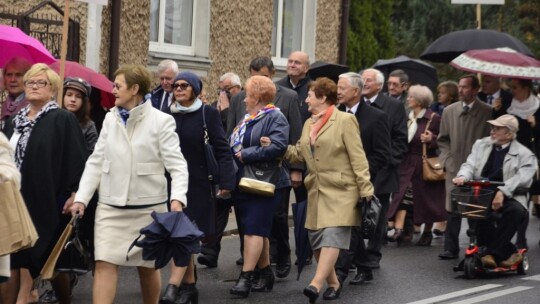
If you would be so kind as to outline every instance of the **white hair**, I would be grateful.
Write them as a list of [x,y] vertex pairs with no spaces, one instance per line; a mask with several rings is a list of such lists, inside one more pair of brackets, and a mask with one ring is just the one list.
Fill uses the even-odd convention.
[[169,69],[172,70],[175,75],[178,74],[179,70],[178,64],[174,61],[169,59],[165,59],[158,64],[157,69],[158,73],[160,73],[164,72]]
[[357,88],[362,89],[363,85],[364,85],[363,82],[361,75],[357,73],[352,72],[348,72],[339,75],[339,78],[345,78],[349,80],[349,84],[353,87]]
[[223,74],[219,79],[220,82],[230,79],[231,83],[231,85],[236,86],[242,87],[240,78],[236,73],[230,72],[226,72],[228,73]]
[[370,68],[369,68],[362,71],[362,74],[366,72],[371,72],[375,73],[377,85],[378,83],[381,87],[382,90],[382,88],[385,80],[384,75],[382,72],[376,69]]

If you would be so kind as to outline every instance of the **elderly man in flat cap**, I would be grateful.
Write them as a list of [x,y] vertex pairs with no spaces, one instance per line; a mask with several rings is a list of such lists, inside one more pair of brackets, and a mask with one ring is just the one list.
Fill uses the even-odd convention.
[[524,221],[527,215],[528,192],[523,190],[529,188],[538,165],[535,155],[527,148],[521,144],[515,139],[518,128],[518,121],[514,116],[507,114],[487,122],[491,125],[490,136],[477,140],[473,146],[472,151],[467,160],[461,167],[456,177],[452,180],[455,185],[462,185],[467,181],[478,178],[504,182],[504,185],[494,187],[494,195],[491,205],[492,211],[501,215],[496,224],[491,221],[480,221],[478,227],[478,243],[487,247],[484,255],[481,259],[483,264],[486,268],[509,267],[521,261],[523,257],[518,252],[511,240],[515,233],[520,222]]

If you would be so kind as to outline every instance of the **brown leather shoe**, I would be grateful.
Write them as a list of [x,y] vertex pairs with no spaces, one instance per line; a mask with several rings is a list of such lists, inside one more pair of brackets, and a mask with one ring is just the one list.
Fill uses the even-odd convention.
[[493,256],[491,255],[486,255],[481,258],[481,261],[484,267],[489,268],[496,268],[497,266],[497,265]]
[[522,261],[523,259],[523,258],[522,254],[515,252],[517,253],[513,253],[508,259],[501,262],[500,264],[503,268],[504,267],[508,268]]

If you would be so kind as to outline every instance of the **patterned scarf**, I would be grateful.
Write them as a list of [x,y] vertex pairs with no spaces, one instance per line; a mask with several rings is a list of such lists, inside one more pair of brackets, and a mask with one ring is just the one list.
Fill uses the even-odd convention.
[[[127,121],[129,118],[130,114],[130,110],[128,110],[122,107],[118,107],[118,112],[121,118],[121,120],[124,126],[127,126]],[[134,108],[138,107],[146,102],[146,99],[144,99]]]
[[325,110],[315,115],[311,115],[311,121],[312,121],[310,133],[310,145],[314,145],[315,141],[320,130],[326,123],[332,114],[334,110],[335,106],[333,105],[331,106]]
[[241,151],[243,147],[242,144],[246,130],[248,125],[257,121],[263,118],[266,114],[279,109],[272,104],[269,104],[254,114],[246,114],[242,122],[237,126],[235,128],[229,140],[230,147],[231,147],[234,153]]
[[30,106],[27,106],[18,113],[14,119],[15,128],[16,132],[20,133],[21,135],[17,143],[15,151],[15,163],[20,171],[22,165],[25,153],[29,138],[34,127],[37,122],[49,112],[58,108],[56,101],[52,100],[47,103],[37,114],[35,118],[31,121],[28,117],[29,110]]

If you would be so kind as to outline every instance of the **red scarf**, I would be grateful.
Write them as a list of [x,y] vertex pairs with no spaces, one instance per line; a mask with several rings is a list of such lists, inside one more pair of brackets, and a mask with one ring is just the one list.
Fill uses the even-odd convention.
[[334,104],[327,109],[318,114],[314,115],[313,114],[311,118],[312,122],[310,133],[310,144],[312,145],[314,144],[320,130],[327,122],[332,114],[335,108]]

